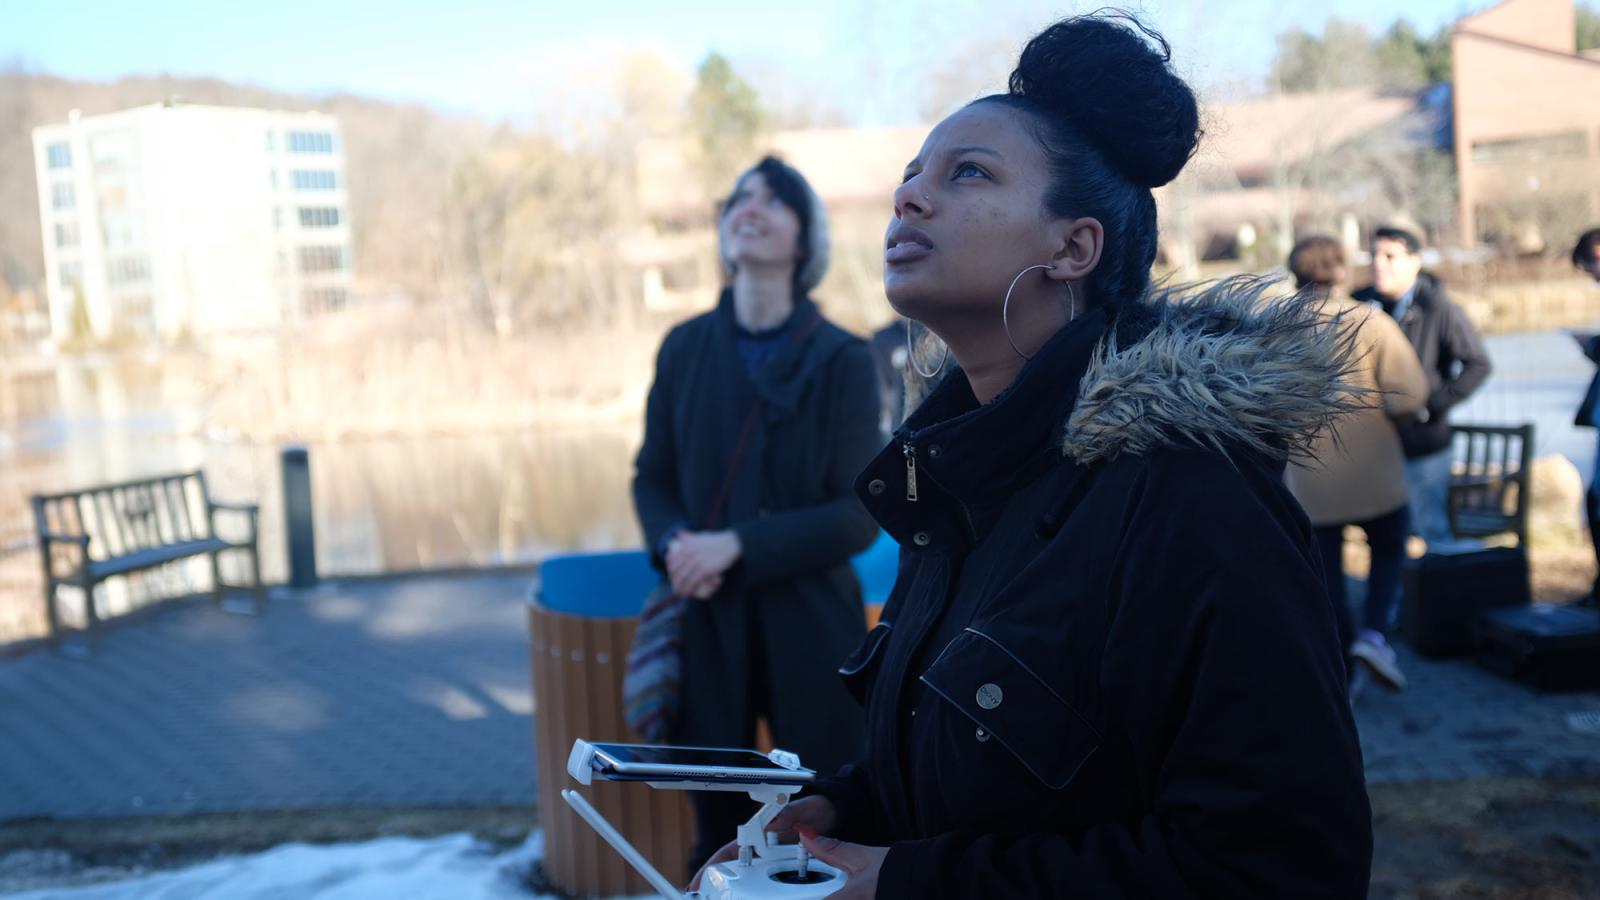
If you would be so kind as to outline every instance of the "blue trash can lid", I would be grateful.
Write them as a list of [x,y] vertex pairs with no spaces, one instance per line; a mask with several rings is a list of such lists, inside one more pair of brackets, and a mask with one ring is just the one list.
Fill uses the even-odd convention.
[[540,565],[533,600],[554,611],[593,618],[625,618],[639,615],[646,596],[661,578],[651,565],[648,555],[642,550],[631,551],[559,555],[546,558]]

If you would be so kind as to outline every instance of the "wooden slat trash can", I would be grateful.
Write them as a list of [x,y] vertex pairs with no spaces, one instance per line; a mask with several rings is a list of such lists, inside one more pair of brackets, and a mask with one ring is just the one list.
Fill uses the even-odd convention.
[[578,790],[668,878],[679,884],[687,882],[685,866],[693,840],[693,819],[685,792],[655,790],[643,784],[596,783],[580,787],[565,771],[574,740],[638,742],[626,727],[621,710],[621,691],[626,658],[645,596],[659,577],[641,551],[552,557],[544,561],[529,604],[536,768],[540,825],[544,832],[545,872],[553,885],[577,896],[647,895],[653,891],[559,796],[563,787]]

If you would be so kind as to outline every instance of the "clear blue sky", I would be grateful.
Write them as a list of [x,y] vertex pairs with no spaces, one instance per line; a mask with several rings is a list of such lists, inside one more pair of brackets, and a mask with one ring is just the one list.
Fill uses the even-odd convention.
[[[1030,28],[1074,9],[1068,4],[1018,0],[816,0],[784,4],[699,0],[672,3],[637,0],[447,0],[443,2],[344,0],[140,0],[0,0],[0,60],[71,78],[110,80],[130,73],[211,76],[296,92],[346,91],[498,118],[521,118],[538,105],[540,96],[570,88],[574,59],[596,59],[634,47],[649,47],[688,68],[713,48],[752,65],[796,73],[856,118],[904,118],[861,100],[864,93],[894,97],[894,85],[863,84],[862,61],[867,56],[885,60],[876,70],[913,78],[921,62],[975,33],[1026,35]],[[1317,28],[1330,15],[1362,21],[1379,31],[1396,16],[1391,0],[1332,0],[1332,4],[1273,0],[1154,0],[1133,6],[1172,40],[1183,68],[1203,85],[1261,75],[1277,32],[1294,24]],[[1486,0],[1414,0],[1403,12],[1428,31]]]

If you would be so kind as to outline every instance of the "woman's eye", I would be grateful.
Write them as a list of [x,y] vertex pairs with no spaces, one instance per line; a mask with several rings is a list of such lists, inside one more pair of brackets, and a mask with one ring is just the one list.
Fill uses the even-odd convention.
[[956,178],[975,177],[988,177],[987,173],[980,167],[975,164],[969,162],[960,164],[952,175]]

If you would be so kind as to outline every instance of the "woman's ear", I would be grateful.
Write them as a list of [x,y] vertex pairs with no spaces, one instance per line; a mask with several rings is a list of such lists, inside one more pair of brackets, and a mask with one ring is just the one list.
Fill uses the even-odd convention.
[[1080,281],[1088,277],[1096,268],[1102,255],[1104,240],[1104,228],[1097,219],[1086,217],[1072,220],[1062,220],[1063,227],[1058,248],[1052,259],[1052,268],[1045,272],[1047,277],[1059,281]]

